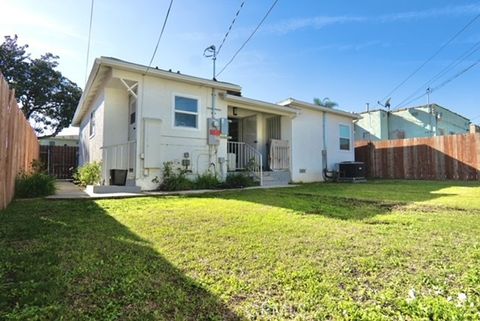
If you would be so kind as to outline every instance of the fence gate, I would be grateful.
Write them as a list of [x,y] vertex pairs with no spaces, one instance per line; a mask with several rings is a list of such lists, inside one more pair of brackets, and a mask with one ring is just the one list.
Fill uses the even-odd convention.
[[73,173],[78,165],[78,147],[72,146],[40,146],[40,159],[46,167],[49,175],[53,176],[59,179],[68,179],[72,178]]

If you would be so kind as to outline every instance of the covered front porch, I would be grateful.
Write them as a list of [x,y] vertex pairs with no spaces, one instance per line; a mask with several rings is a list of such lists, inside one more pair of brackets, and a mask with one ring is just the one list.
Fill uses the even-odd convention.
[[262,180],[274,176],[268,172],[286,172],[287,175],[280,175],[282,183],[287,183],[291,179],[289,174],[290,168],[291,150],[290,141],[292,117],[296,114],[295,110],[281,106],[236,96],[226,95],[228,106],[229,129],[227,147],[227,168],[229,172],[252,170]]

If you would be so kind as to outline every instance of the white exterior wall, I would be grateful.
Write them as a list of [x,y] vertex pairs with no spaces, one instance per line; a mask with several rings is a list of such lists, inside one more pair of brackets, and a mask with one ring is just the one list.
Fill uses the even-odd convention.
[[[79,145],[79,166],[92,162],[102,160],[102,152],[101,148],[103,145],[104,121],[104,109],[105,101],[103,91],[96,98],[93,104],[89,109],[81,123],[79,133],[80,144]],[[95,111],[95,133],[90,136],[90,115],[93,110]]]
[[[302,109],[299,115],[289,121],[289,117],[282,117],[282,139],[291,141],[291,176],[293,182],[310,182],[323,181],[323,171],[324,167],[322,154],[323,146],[323,118],[325,114],[326,131],[327,167],[330,170],[336,169],[334,164],[345,161],[354,161],[354,143],[353,124],[351,118],[328,113],[323,114],[321,111],[316,111],[308,109]],[[340,150],[340,124],[347,125],[350,127],[350,150],[346,151]]]
[[[328,169],[331,170],[335,169],[335,164],[346,161],[353,161],[355,160],[353,123],[351,118],[333,114],[327,113],[326,124],[327,155]],[[340,132],[339,125],[346,125],[350,126],[350,151],[340,150]]]
[[[322,163],[322,144],[323,140],[322,121],[322,112],[314,111],[307,109],[302,109],[298,115],[291,120],[291,176],[293,182],[314,182],[323,180],[322,172],[323,168]],[[288,121],[284,120],[282,126]]]
[[[184,153],[189,153],[191,164],[192,175],[202,174],[209,170],[210,162],[216,163],[215,170],[221,175],[226,174],[226,162],[222,166],[218,162],[218,158],[223,156],[226,160],[226,139],[222,139],[215,156],[215,148],[211,148],[207,143],[207,118],[211,117],[211,110],[206,108],[211,107],[211,88],[152,77],[146,77],[142,80],[138,75],[114,70],[114,77],[120,77],[139,81],[137,108],[137,151],[136,184],[144,190],[151,190],[158,187],[157,183],[151,182],[156,178],[161,180],[162,175],[161,171],[164,162],[172,161],[180,167]],[[174,95],[176,95],[198,99],[198,129],[174,127]],[[221,109],[216,111],[216,117],[227,117],[227,104],[219,98],[217,92],[216,108]],[[127,132],[127,119],[123,123]]]
[[128,124],[129,118],[128,94],[126,89],[120,88],[110,88],[106,87],[105,90],[104,126],[105,127],[103,146],[109,146],[128,143]]

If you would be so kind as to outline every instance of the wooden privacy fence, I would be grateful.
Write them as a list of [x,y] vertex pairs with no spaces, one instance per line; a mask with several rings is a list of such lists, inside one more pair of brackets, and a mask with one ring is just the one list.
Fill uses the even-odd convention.
[[53,176],[59,179],[68,179],[72,178],[73,172],[77,168],[78,164],[78,152],[79,148],[75,146],[48,146],[40,146],[40,159],[44,165],[45,165],[49,175]]
[[367,141],[357,141],[355,149],[355,160],[364,162],[367,166],[367,176],[374,178],[420,179],[442,180],[446,179],[459,180],[480,180],[480,134],[473,134],[453,135],[424,138],[403,139],[371,142]]
[[14,91],[9,89],[8,84],[0,72],[0,172],[0,210],[4,209],[10,203],[14,196],[16,175],[21,171],[30,169],[31,162],[39,157],[39,144],[35,133],[17,104]]

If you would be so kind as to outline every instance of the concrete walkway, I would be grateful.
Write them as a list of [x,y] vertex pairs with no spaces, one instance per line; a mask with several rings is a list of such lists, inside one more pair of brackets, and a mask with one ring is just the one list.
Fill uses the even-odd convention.
[[50,199],[79,199],[83,198],[87,199],[91,197],[79,187],[71,182],[72,181],[57,180],[56,183],[56,187],[57,189],[55,195],[48,196],[45,198]]
[[253,189],[280,188],[286,188],[298,186],[298,185],[267,186],[258,186],[245,188],[213,190],[212,189],[202,190],[174,191],[175,192],[157,191],[147,191],[139,193],[101,193],[103,194],[88,193],[76,185],[69,181],[57,181],[56,183],[57,189],[56,194],[45,198],[55,200],[78,199],[104,199],[127,198],[137,197],[160,196],[190,195],[197,195],[209,193],[216,193],[228,191],[237,191]]

